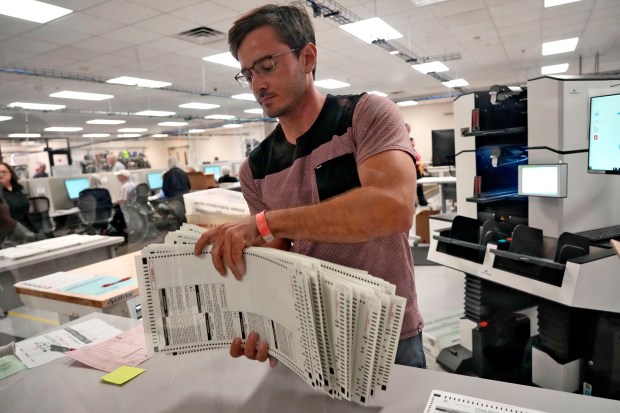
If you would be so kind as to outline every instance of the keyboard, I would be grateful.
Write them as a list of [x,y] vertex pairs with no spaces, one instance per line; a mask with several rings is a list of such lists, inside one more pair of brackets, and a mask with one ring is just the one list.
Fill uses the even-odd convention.
[[584,231],[575,233],[588,239],[592,243],[600,242],[605,241],[612,239],[620,239],[620,225],[616,225],[607,227]]

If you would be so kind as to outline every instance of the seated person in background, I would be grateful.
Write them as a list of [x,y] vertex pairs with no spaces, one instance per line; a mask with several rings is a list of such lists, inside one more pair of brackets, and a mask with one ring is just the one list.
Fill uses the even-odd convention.
[[163,174],[163,178],[162,191],[165,198],[172,198],[189,192],[191,185],[187,173],[180,168],[180,160],[175,156],[171,156],[168,160],[168,164],[169,170]]
[[130,179],[131,174],[127,169],[121,169],[123,170],[116,171],[115,174],[118,180],[121,184],[120,192],[120,196],[116,203],[116,204],[120,206],[124,206],[131,203],[135,201],[136,195],[136,186]]
[[120,197],[115,203],[114,207],[115,211],[114,215],[110,224],[114,229],[114,231],[110,231],[110,235],[119,235],[124,237],[126,243],[128,239],[127,226],[122,209],[125,206],[134,202],[136,198],[136,186],[130,179],[131,174],[128,170],[123,169],[114,173],[121,184],[120,193]]
[[114,172],[118,172],[125,169],[125,165],[121,162],[118,159],[116,155],[112,154],[108,154],[106,157],[106,161],[107,165],[106,166],[108,171],[110,170]]
[[18,183],[18,178],[15,172],[11,166],[4,162],[0,162],[0,190],[4,199],[10,210],[11,217],[15,220],[23,225],[29,230],[33,232],[36,232],[29,215],[30,202],[27,194],[23,192],[23,186]]
[[231,169],[227,166],[223,166],[222,169],[222,176],[218,179],[218,183],[231,183],[238,182],[238,178],[235,177],[230,175],[231,173]]
[[33,176],[33,178],[37,178],[48,177],[48,175],[46,172],[46,164],[42,162],[39,162],[37,168],[35,169],[35,173]]

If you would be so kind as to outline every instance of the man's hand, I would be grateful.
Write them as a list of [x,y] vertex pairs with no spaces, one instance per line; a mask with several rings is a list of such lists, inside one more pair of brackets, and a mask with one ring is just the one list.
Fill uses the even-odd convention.
[[211,252],[213,264],[216,269],[222,276],[226,275],[228,267],[232,271],[236,279],[240,281],[246,270],[243,255],[243,250],[249,246],[253,246],[264,245],[265,243],[258,231],[255,221],[255,217],[252,216],[241,221],[221,225],[202,234],[195,246],[194,254],[199,255],[204,248],[209,244],[214,244]]
[[263,362],[269,359],[269,363],[272,368],[277,365],[277,360],[274,358],[268,355],[269,346],[267,342],[259,342],[260,338],[257,332],[251,332],[246,341],[245,345],[243,345],[240,338],[236,337],[231,344],[230,350],[230,354],[234,359],[245,355],[249,359]]

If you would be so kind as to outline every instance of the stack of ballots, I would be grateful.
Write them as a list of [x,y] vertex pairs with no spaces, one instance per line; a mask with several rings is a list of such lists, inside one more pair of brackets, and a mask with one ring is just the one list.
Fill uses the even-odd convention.
[[250,332],[257,331],[262,341],[268,341],[270,354],[292,370],[312,387],[335,398],[349,400],[366,405],[376,390],[386,390],[399,339],[406,300],[395,295],[395,286],[365,272],[297,254],[269,248],[251,247],[244,250],[246,273],[240,282],[230,274],[223,278],[213,267],[209,249],[204,250],[200,256],[193,256],[194,243],[205,229],[194,225],[184,224],[179,231],[168,234],[164,244],[154,244],[144,248],[136,260],[147,345],[150,351],[178,355],[205,350],[229,348],[232,339],[239,336],[244,342]]

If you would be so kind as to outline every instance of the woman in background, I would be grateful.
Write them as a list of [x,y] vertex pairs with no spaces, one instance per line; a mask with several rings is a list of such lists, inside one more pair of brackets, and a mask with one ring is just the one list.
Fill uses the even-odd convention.
[[11,166],[5,162],[0,162],[0,186],[3,193],[2,195],[6,203],[9,207],[10,213],[13,219],[25,226],[29,231],[36,232],[29,215],[30,202],[27,194],[23,192],[23,186],[19,184],[17,175]]

